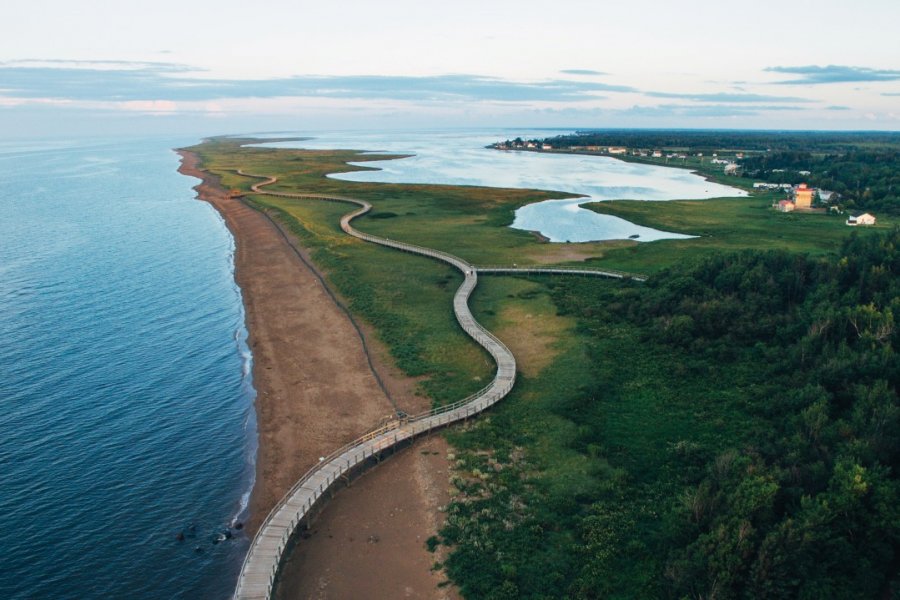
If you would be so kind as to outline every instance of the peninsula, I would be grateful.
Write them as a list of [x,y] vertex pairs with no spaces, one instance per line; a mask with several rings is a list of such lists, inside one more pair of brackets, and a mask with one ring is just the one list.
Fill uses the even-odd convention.
[[[569,597],[658,596],[666,589],[687,590],[727,578],[736,589],[798,585],[777,573],[719,569],[704,558],[718,531],[743,531],[751,561],[773,560],[765,554],[789,518],[802,525],[814,517],[809,505],[791,503],[797,493],[813,494],[824,508],[840,500],[823,492],[849,472],[866,484],[859,494],[892,494],[889,480],[877,477],[889,446],[865,456],[852,453],[837,434],[846,413],[836,403],[818,423],[819,442],[834,453],[822,472],[801,462],[808,484],[794,482],[782,462],[806,422],[784,419],[783,411],[807,413],[839,396],[853,398],[864,389],[884,389],[874,401],[881,412],[896,402],[895,382],[852,368],[837,379],[824,378],[843,343],[862,360],[895,361],[890,314],[894,280],[866,279],[859,299],[846,295],[841,264],[861,273],[890,271],[884,228],[848,239],[846,232],[830,250],[800,238],[789,251],[729,253],[690,239],[654,243],[666,264],[631,258],[632,271],[657,272],[644,286],[637,277],[623,280],[544,275],[545,265],[563,263],[593,273],[635,251],[636,243],[550,244],[508,227],[516,207],[560,195],[556,192],[425,185],[353,183],[323,177],[330,172],[365,168],[346,165],[385,158],[351,151],[270,149],[247,145],[255,141],[218,138],[189,149],[205,169],[206,181],[218,183],[220,201],[261,217],[272,239],[281,239],[304,270],[312,267],[332,293],[329,304],[346,325],[343,339],[355,341],[358,371],[377,408],[359,406],[389,435],[406,431],[405,416],[434,407],[438,411],[482,389],[494,377],[494,360],[466,337],[453,316],[454,298],[482,265],[516,264],[515,270],[480,278],[472,298],[472,317],[505,342],[520,372],[512,392],[486,416],[445,433],[451,445],[404,453],[362,480],[368,484],[387,471],[399,482],[417,480],[396,467],[406,457],[442,458],[426,467],[449,478],[429,481],[450,493],[420,511],[422,528],[407,529],[410,568],[438,563],[429,573],[388,569],[389,578],[417,582],[432,597],[455,593],[471,598],[500,593],[520,597],[560,593]],[[298,576],[320,535],[315,526],[353,538],[326,546],[334,553],[353,552],[354,531],[367,531],[365,510],[352,516],[354,527],[340,529],[326,507],[307,539],[299,535],[275,581],[277,597],[290,598],[301,586],[340,586],[344,581],[377,579],[377,562],[353,561],[352,573],[318,556],[319,576]],[[808,580],[842,591],[866,587],[849,571],[818,571],[819,560],[805,560],[816,547],[801,544],[792,551],[811,572]],[[870,542],[854,542],[850,551],[872,566],[865,575],[869,591],[892,585],[886,566],[869,556]],[[792,326],[811,333],[822,362],[809,363],[789,331]],[[354,435],[348,428],[343,439],[298,459],[296,477]],[[890,520],[878,507],[864,502],[849,510],[868,523]],[[746,475],[755,472],[753,505],[735,505]],[[458,270],[399,248],[454,256]],[[818,399],[801,395],[792,377],[823,387]],[[250,281],[243,282],[252,345],[258,340],[251,314]],[[860,336],[846,339],[822,333],[841,330],[854,322]],[[339,493],[336,502],[366,507],[350,499],[361,485]],[[373,553],[395,566],[390,548],[382,546]],[[349,214],[346,203],[321,200],[350,199],[362,208]],[[383,480],[386,489],[407,494],[411,489]],[[285,363],[282,373],[298,373],[301,363]],[[241,239],[238,233],[238,280],[242,281]],[[852,427],[863,435],[871,425],[854,421]],[[366,546],[378,546],[382,537],[370,533]],[[845,534],[838,529],[822,533],[837,541]],[[267,369],[258,362],[254,372],[264,381]],[[750,207],[758,198],[730,200]],[[680,253],[693,260],[672,266]],[[323,486],[338,475],[323,471]],[[788,361],[790,374],[774,369]],[[862,527],[863,540],[876,528]]]

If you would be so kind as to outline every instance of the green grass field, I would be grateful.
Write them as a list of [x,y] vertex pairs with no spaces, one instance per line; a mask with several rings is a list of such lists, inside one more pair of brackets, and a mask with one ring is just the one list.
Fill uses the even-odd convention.
[[608,252],[603,261],[612,268],[648,273],[681,261],[709,253],[745,249],[781,249],[812,254],[819,254],[831,251],[855,229],[864,235],[872,232],[889,230],[894,224],[893,219],[880,217],[876,227],[854,228],[845,225],[846,215],[807,213],[781,213],[771,208],[772,201],[780,196],[765,194],[742,198],[729,198],[689,201],[656,202],[622,201],[592,203],[584,206],[596,212],[617,216],[638,224],[662,230],[699,236],[688,240],[667,240],[636,244],[626,248]]

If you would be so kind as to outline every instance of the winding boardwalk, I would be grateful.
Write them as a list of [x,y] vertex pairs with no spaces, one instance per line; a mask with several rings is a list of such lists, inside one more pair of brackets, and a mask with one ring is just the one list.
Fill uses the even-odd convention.
[[340,481],[349,481],[350,473],[379,458],[382,452],[395,448],[400,443],[482,412],[506,396],[514,386],[516,375],[516,359],[504,344],[475,320],[468,306],[468,299],[477,284],[479,270],[488,273],[556,273],[597,275],[622,278],[628,274],[596,270],[556,268],[497,268],[478,269],[462,259],[448,253],[367,234],[352,228],[351,221],[372,209],[369,202],[348,197],[268,191],[260,188],[276,183],[278,178],[247,173],[237,170],[239,175],[266,180],[251,186],[253,193],[288,198],[320,200],[355,204],[359,208],[341,217],[340,226],[345,233],[365,241],[424,256],[450,264],[463,272],[464,280],[454,295],[453,304],[455,316],[465,332],[491,355],[498,367],[494,378],[486,387],[465,399],[420,415],[393,420],[324,457],[302,477],[276,505],[263,522],[255,536],[242,566],[234,596],[235,600],[269,600],[272,596],[284,551],[295,532],[304,521],[309,522],[312,509]]

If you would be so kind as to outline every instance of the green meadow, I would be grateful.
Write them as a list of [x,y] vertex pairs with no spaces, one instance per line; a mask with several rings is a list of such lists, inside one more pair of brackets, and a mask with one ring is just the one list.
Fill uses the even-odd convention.
[[[742,198],[724,198],[692,201],[648,202],[628,200],[590,203],[584,207],[599,213],[617,216],[638,224],[666,231],[699,236],[688,240],[664,240],[656,242],[633,244],[628,247],[607,252],[603,261],[611,267],[629,271],[648,273],[688,260],[697,259],[714,253],[746,249],[767,250],[779,249],[816,255],[830,252],[855,230],[845,224],[846,215],[795,212],[782,213],[772,209],[772,203],[784,197],[768,193]],[[858,228],[858,233],[863,235],[890,230],[897,221],[889,217],[880,217],[875,227]]]

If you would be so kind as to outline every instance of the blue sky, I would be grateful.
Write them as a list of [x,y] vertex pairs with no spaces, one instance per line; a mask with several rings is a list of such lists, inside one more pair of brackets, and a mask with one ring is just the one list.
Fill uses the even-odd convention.
[[8,137],[90,133],[184,133],[190,135],[270,129],[399,128],[463,126],[556,127],[727,127],[731,128],[900,129],[900,45],[886,26],[900,22],[900,1],[872,0],[850,4],[833,0],[759,0],[751,4],[691,0],[630,3],[572,0],[549,2],[494,0],[445,2],[396,0],[319,3],[262,0],[252,4],[202,0],[113,3],[103,0],[34,0],[16,5],[0,40],[0,133]]

